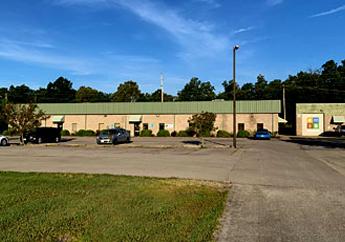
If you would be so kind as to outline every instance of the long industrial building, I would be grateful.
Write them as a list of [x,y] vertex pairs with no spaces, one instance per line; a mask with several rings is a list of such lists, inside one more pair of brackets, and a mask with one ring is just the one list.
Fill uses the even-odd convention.
[[[154,134],[163,129],[167,130],[171,132],[184,130],[189,127],[188,120],[195,114],[203,112],[211,112],[217,115],[215,126],[218,130],[225,130],[229,132],[233,132],[233,103],[230,101],[211,101],[207,102],[176,102],[154,103],[81,103],[39,104],[38,107],[51,117],[44,121],[42,125],[48,127],[59,125],[73,133],[82,129],[98,131],[108,128],[121,127],[131,131],[131,135],[138,135],[141,130],[146,129],[152,130]],[[253,131],[264,128],[277,133],[279,119],[278,115],[281,111],[281,102],[278,100],[270,100],[268,101],[237,101],[237,116],[238,130],[244,130]]]

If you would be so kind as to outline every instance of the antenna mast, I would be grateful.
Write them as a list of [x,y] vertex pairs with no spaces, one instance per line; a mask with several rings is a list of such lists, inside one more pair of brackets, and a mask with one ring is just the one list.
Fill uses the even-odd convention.
[[162,73],[161,75],[160,81],[161,95],[161,101],[163,104],[164,100],[164,77]]

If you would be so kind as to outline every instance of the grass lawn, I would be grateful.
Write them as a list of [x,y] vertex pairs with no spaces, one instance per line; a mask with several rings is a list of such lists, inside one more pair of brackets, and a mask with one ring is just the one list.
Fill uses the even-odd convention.
[[101,175],[17,173],[0,172],[0,241],[123,241],[211,241],[224,207],[227,191],[220,185],[173,179],[161,179],[119,176]]

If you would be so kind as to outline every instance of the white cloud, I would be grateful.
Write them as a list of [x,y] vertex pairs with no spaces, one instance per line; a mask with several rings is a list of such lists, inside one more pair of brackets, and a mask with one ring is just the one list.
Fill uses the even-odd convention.
[[275,6],[283,3],[285,1],[283,0],[266,0],[266,3],[270,6]]
[[337,13],[341,11],[345,11],[345,5],[341,5],[343,6],[326,11],[310,16],[310,18],[314,18],[319,17],[330,15]]
[[10,43],[6,42],[0,42],[0,58],[12,60],[25,63],[30,63],[43,65],[43,66],[56,68],[62,70],[68,70],[73,72],[77,74],[89,74],[90,67],[83,61],[75,58],[71,58],[64,56],[47,52],[33,48],[27,48],[23,45],[14,42]]
[[234,31],[233,34],[237,34],[250,31],[254,29],[254,27],[252,26],[250,26],[245,28],[241,28],[239,29]]
[[154,2],[150,0],[71,0],[55,0],[56,3],[65,5],[82,4],[87,6],[91,4],[95,4],[99,7],[100,3],[106,7],[121,7],[131,12],[143,20],[157,26],[162,29],[171,34],[184,48],[182,52],[179,56],[184,56],[186,55],[200,57],[208,57],[215,54],[215,52],[219,52],[229,48],[229,39],[224,35],[215,33],[212,25],[206,22],[197,21],[183,16],[177,11],[170,8],[162,3]]
[[130,78],[136,74],[145,72],[145,70],[150,70],[158,68],[159,65],[159,61],[150,57],[141,56],[119,55],[112,53],[104,53],[97,57],[86,57],[88,56],[74,57],[60,54],[55,51],[51,51],[51,49],[47,49],[44,45],[39,47],[13,40],[0,40],[0,58],[11,60],[28,64],[35,64],[60,70],[69,71],[76,75],[89,75],[96,74],[101,75],[105,74],[121,76]]

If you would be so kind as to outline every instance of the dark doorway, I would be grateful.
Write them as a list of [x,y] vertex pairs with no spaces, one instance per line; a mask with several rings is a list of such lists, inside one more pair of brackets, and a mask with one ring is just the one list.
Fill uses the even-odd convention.
[[264,124],[262,123],[257,123],[257,130],[260,131],[258,130],[263,130],[264,128]]
[[138,137],[139,135],[140,137],[140,123],[134,123],[134,136]]

